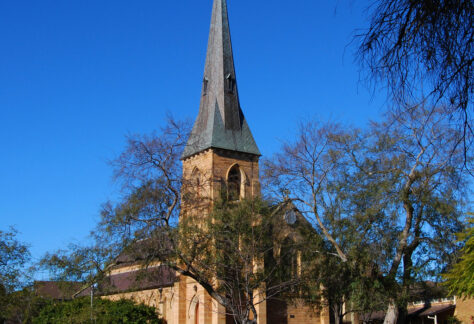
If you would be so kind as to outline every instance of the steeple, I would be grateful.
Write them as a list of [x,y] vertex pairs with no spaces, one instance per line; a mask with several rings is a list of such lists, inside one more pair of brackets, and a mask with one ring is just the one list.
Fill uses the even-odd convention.
[[259,156],[260,152],[256,144],[240,107],[233,56],[228,17],[226,0],[214,0],[203,82],[199,113],[189,138],[182,157],[184,159],[209,148],[215,148],[246,153]]

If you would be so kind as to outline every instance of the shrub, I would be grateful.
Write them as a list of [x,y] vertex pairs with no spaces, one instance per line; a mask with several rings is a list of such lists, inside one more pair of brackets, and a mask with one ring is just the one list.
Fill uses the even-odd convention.
[[[163,324],[166,322],[159,318],[155,308],[140,304],[135,304],[133,301],[127,300],[112,301],[95,297],[93,304],[92,315],[93,323],[102,324],[110,323],[125,324]],[[33,319],[33,324],[62,324],[69,323],[74,324],[91,323],[91,307],[89,298],[84,297],[69,301],[61,302],[55,302],[43,308],[37,317]]]

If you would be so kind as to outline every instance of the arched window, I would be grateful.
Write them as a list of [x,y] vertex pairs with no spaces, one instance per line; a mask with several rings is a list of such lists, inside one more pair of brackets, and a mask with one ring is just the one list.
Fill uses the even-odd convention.
[[193,198],[197,198],[201,197],[202,193],[202,176],[200,171],[198,170],[200,169],[195,168],[192,173],[191,180],[191,192],[192,192],[194,196]]
[[295,248],[295,242],[291,239],[288,236],[282,243],[280,250],[280,262],[281,262],[284,275],[287,279],[289,278],[293,278],[299,275],[298,263],[299,253]]
[[231,201],[235,201],[240,200],[241,196],[241,174],[240,169],[238,165],[234,165],[231,169],[228,174],[227,184],[228,192],[228,199]]

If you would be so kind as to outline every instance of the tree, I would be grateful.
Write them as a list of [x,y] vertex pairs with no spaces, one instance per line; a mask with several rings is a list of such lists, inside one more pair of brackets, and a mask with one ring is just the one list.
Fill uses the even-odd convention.
[[[206,290],[211,297],[224,307],[237,323],[255,323],[257,316],[256,305],[277,294],[289,289],[296,284],[297,279],[293,276],[284,278],[281,274],[281,261],[278,257],[267,267],[262,266],[265,260],[272,254],[278,241],[269,230],[274,215],[271,206],[260,200],[228,202],[225,193],[221,202],[213,202],[214,209],[209,210],[210,202],[198,194],[201,185],[182,178],[182,172],[180,159],[189,131],[189,124],[172,121],[157,135],[129,137],[127,146],[123,153],[112,163],[115,169],[115,178],[122,184],[123,196],[118,203],[105,203],[101,213],[101,220],[93,234],[97,243],[88,248],[76,248],[50,255],[42,262],[56,273],[55,278],[88,280],[88,272],[94,274],[91,278],[95,281],[106,272],[107,267],[113,265],[113,258],[107,258],[122,251],[142,262],[145,268],[152,262],[158,261],[164,266],[171,268],[179,274],[193,279]],[[195,212],[183,213],[183,204],[196,207]],[[146,242],[146,248],[141,245],[136,242]],[[202,211],[199,206],[204,203]]]
[[15,291],[5,296],[5,301],[1,310],[0,320],[4,321],[7,323],[31,323],[32,319],[33,318],[38,315],[42,308],[49,304],[50,300],[37,295],[33,287],[29,286],[19,290]]
[[179,227],[179,247],[175,256],[179,263],[184,264],[178,271],[182,272],[187,269],[186,274],[204,286],[210,295],[226,308],[226,312],[234,318],[235,323],[256,323],[258,315],[256,309],[257,305],[277,295],[287,292],[298,284],[299,278],[297,271],[293,266],[291,257],[296,255],[298,243],[280,239],[277,213],[279,209],[271,207],[259,198],[244,200],[238,203],[225,201],[216,202],[213,213],[204,222],[191,218],[181,220]]
[[[90,244],[78,245],[73,243],[66,249],[59,250],[53,253],[47,253],[41,260],[39,265],[50,272],[53,279],[60,281],[81,281],[87,287],[101,280],[107,274],[106,269],[113,264],[115,258],[121,253],[135,247],[132,243],[139,239],[155,237],[156,249],[160,251],[168,251],[168,240],[161,236],[159,243],[156,234],[174,230],[179,214],[181,191],[181,167],[179,158],[186,141],[190,126],[188,122],[177,122],[169,118],[168,123],[162,130],[160,135],[153,134],[149,136],[128,136],[127,141],[127,148],[117,159],[110,162],[115,169],[115,179],[120,182],[123,195],[120,203],[105,202],[101,211],[101,221],[91,233],[89,240]],[[138,250],[129,252],[138,255]],[[165,230],[159,232],[160,227]]]
[[13,316],[22,316],[22,313],[17,312],[18,309],[15,306],[21,303],[23,306],[22,310],[27,310],[29,303],[26,302],[29,295],[26,291],[22,293],[15,291],[28,284],[28,280],[26,266],[30,259],[30,254],[27,245],[19,241],[17,237],[18,233],[13,227],[8,231],[0,231],[0,319],[10,318]]
[[[397,320],[399,308],[406,309],[406,296],[413,281],[427,275],[438,275],[456,248],[452,243],[453,234],[460,228],[459,218],[462,212],[466,181],[462,169],[463,153],[457,144],[462,134],[453,129],[440,110],[431,110],[420,107],[403,115],[389,114],[384,122],[372,124],[368,131],[344,130],[336,125],[325,125],[318,127],[313,123],[304,124],[295,142],[285,144],[282,151],[272,160],[267,162],[266,170],[269,188],[274,188],[273,193],[289,192],[291,199],[297,203],[332,248],[332,252],[355,273],[353,285],[371,277],[381,283],[386,292],[382,299],[390,306],[386,317],[392,323]],[[350,290],[345,297],[346,302],[356,295]],[[354,300],[355,304],[369,304],[365,301]],[[366,287],[369,291],[377,287]]]
[[17,239],[18,232],[12,227],[8,232],[0,231],[0,290],[9,293],[20,287],[24,284],[23,280],[25,274],[24,270],[25,266],[30,259],[30,254],[28,248],[29,247]]
[[[48,252],[41,259],[36,266],[49,272],[51,279],[57,282],[79,282],[84,283],[84,287],[89,287],[107,275],[104,270],[111,261],[120,251],[117,244],[104,244],[101,237],[97,235],[98,233],[93,232],[90,239],[93,242],[89,245],[70,244],[67,249],[61,249],[52,253]],[[76,291],[71,292],[76,294]]]
[[[362,151],[360,156],[353,155],[353,163],[360,170],[356,173],[364,177],[379,188],[384,188],[380,197],[382,204],[380,211],[392,217],[391,227],[395,230],[392,245],[394,249],[388,256],[384,276],[388,289],[392,289],[394,298],[390,303],[385,322],[390,323],[396,322],[398,315],[404,316],[411,285],[425,276],[438,276],[444,266],[451,261],[451,256],[457,247],[453,242],[454,233],[460,229],[462,211],[465,202],[463,196],[468,188],[465,175],[462,169],[463,161],[463,152],[457,144],[463,135],[444,118],[442,110],[419,108],[403,115],[390,114],[385,122],[373,125],[366,150]],[[368,186],[369,191],[362,187],[360,193],[366,196],[372,189]]]
[[446,280],[446,284],[451,294],[461,297],[470,297],[474,296],[474,219],[472,212],[471,215],[468,219],[468,227],[465,228],[464,231],[458,234],[458,240],[465,242],[463,247],[460,252],[460,258],[444,276]]
[[161,324],[165,322],[159,318],[154,308],[143,305],[136,305],[133,301],[127,300],[112,301],[105,299],[98,298],[94,299],[94,308],[91,322],[91,310],[90,299],[85,297],[75,299],[70,301],[56,302],[52,302],[43,308],[37,316],[33,318],[32,323],[49,323],[53,324],[72,323],[140,323]]
[[418,1],[406,0],[386,0],[382,1],[374,1],[370,9],[370,27],[356,36],[360,42],[358,56],[363,68],[367,68],[373,81],[382,88],[386,87],[401,112],[420,108],[423,104],[428,107],[442,107],[446,119],[457,119],[463,135],[464,149],[467,152],[472,141],[473,130],[472,126],[473,46],[474,35],[472,26],[473,22],[472,14],[474,6],[471,0],[422,0]]

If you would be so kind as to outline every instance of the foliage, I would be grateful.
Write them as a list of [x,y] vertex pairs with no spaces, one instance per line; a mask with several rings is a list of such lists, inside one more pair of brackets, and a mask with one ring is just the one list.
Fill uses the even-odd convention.
[[55,252],[45,254],[38,263],[37,267],[49,271],[51,279],[57,282],[79,282],[84,284],[84,286],[89,286],[98,281],[106,275],[104,271],[107,265],[111,262],[112,258],[118,254],[118,246],[104,243],[94,232],[92,235],[96,242],[89,245],[84,245],[70,244],[67,249],[61,249]]
[[31,287],[27,287],[20,290],[16,291],[4,296],[5,299],[1,310],[0,321],[4,320],[9,323],[31,323],[32,319],[39,314],[42,308],[49,304],[52,300],[38,296]]
[[458,320],[456,316],[450,316],[449,318],[448,316],[447,323],[450,324],[460,324],[462,323],[459,319]]
[[[96,298],[93,302],[92,323],[152,323],[159,324],[165,322],[159,319],[155,309],[142,304],[138,305],[129,300],[112,301],[100,298]],[[70,301],[58,302],[53,302],[42,309],[38,316],[33,319],[33,323],[49,323],[53,324],[72,323],[91,323],[91,306],[89,297],[82,297]]]
[[24,267],[30,259],[30,254],[28,248],[29,247],[17,239],[18,232],[13,228],[8,231],[0,231],[0,291],[5,291],[5,293],[9,293],[20,287],[23,283],[24,275]]
[[363,66],[369,70],[373,80],[389,90],[389,93],[401,109],[416,110],[423,104],[433,107],[442,106],[446,120],[459,118],[459,125],[464,137],[467,150],[473,133],[472,125],[473,51],[474,36],[472,27],[473,21],[472,14],[474,7],[472,0],[421,0],[417,1],[407,0],[382,0],[373,2],[369,10],[371,20],[369,28],[360,32],[358,36],[360,43],[358,56]]
[[275,195],[282,193],[297,204],[324,239],[328,247],[325,253],[335,258],[340,265],[331,267],[339,273],[318,273],[320,282],[333,282],[333,276],[351,280],[349,285],[329,285],[327,293],[333,296],[333,300],[349,300],[355,307],[380,309],[380,305],[375,305],[368,300],[376,293],[380,301],[405,308],[411,284],[427,277],[438,276],[444,267],[451,262],[452,256],[459,246],[453,241],[454,233],[460,229],[460,220],[465,201],[468,179],[463,172],[463,150],[456,145],[462,137],[461,133],[447,122],[441,110],[431,110],[420,107],[404,115],[389,114],[382,123],[372,123],[370,128],[365,131],[341,127],[337,125],[320,125],[310,122],[302,125],[295,141],[285,144],[281,152],[265,164],[264,172],[270,194]]
[[464,231],[458,234],[458,239],[465,244],[464,245],[460,252],[461,254],[459,261],[452,266],[452,268],[443,276],[447,280],[446,284],[451,294],[456,295],[459,297],[474,297],[474,219],[472,212],[471,215],[468,219],[468,225],[464,230]]
[[128,136],[127,141],[127,146],[123,153],[116,159],[110,162],[114,169],[114,177],[120,183],[123,194],[119,203],[106,202],[103,206],[101,213],[101,220],[95,230],[91,233],[90,244],[84,245],[71,245],[66,249],[59,250],[45,255],[40,262],[40,267],[49,271],[54,280],[79,281],[90,284],[99,281],[106,275],[105,270],[119,254],[127,250],[133,255],[138,252],[133,250],[133,242],[142,239],[154,239],[155,243],[159,244],[149,251],[149,258],[156,258],[163,250],[164,236],[158,235],[165,232],[156,230],[163,227],[171,233],[178,219],[181,194],[181,164],[179,158],[185,144],[190,125],[185,122],[179,122],[169,119],[167,126],[162,129],[160,135],[154,134],[147,136]]
[[[251,323],[251,314],[256,318],[255,305],[294,286],[297,280],[294,276],[286,277],[282,274],[282,259],[273,257],[275,240],[270,236],[275,208],[261,200],[226,201],[225,185],[222,189],[222,201],[214,201],[212,212],[210,202],[213,197],[208,196],[203,189],[211,179],[203,175],[203,181],[198,184],[183,176],[180,158],[189,132],[189,124],[171,121],[159,134],[129,137],[126,149],[112,164],[115,169],[115,178],[122,186],[123,195],[118,203],[106,203],[103,208],[100,222],[93,234],[95,243],[88,247],[73,246],[69,251],[60,251],[45,258],[42,265],[51,270],[56,279],[66,280],[98,281],[108,266],[115,261],[107,258],[120,251],[133,259],[142,261],[144,266],[152,262],[160,261],[163,267],[168,267],[180,274],[194,279],[212,298],[225,307],[226,311],[241,323]],[[263,267],[263,260],[274,259],[270,267]]]
[[15,317],[23,318],[28,316],[30,309],[32,295],[26,287],[23,291],[17,291],[22,287],[27,286],[29,277],[27,271],[26,266],[30,259],[30,253],[27,245],[19,241],[17,237],[18,232],[12,228],[8,231],[0,231],[0,320],[4,317],[10,318]]
[[179,241],[178,258],[184,262],[190,270],[192,276],[205,283],[218,282],[215,286],[212,296],[227,307],[227,312],[234,317],[237,323],[249,323],[250,314],[255,320],[257,316],[255,306],[265,300],[288,291],[298,283],[299,279],[296,272],[289,271],[291,261],[287,262],[292,256],[296,256],[296,242],[279,239],[277,232],[279,231],[275,207],[271,208],[266,202],[258,198],[244,199],[238,202],[219,201],[215,202],[214,211],[204,220],[192,216],[182,219],[179,226]]

